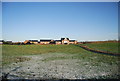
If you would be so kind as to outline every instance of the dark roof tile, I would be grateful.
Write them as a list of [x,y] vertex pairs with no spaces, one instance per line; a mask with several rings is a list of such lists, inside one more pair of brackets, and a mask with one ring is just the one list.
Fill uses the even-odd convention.
[[54,40],[57,42],[61,42],[61,40]]
[[38,42],[38,40],[28,40],[31,42]]
[[[61,40],[64,40],[65,38],[61,38]],[[69,38],[67,38],[65,39],[69,40]]]
[[40,42],[50,42],[52,40],[40,40]]
[[68,40],[71,42],[75,42],[77,40]]

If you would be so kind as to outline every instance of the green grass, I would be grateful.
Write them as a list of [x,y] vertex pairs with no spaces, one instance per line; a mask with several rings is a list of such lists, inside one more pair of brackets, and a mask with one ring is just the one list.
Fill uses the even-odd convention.
[[[49,60],[64,59],[82,59],[84,61],[90,61],[94,64],[92,65],[96,64],[96,65],[101,62],[107,63],[110,64],[117,64],[118,62],[118,57],[114,56],[104,55],[99,54],[90,52],[83,49],[75,45],[4,45],[3,44],[2,49],[3,65],[7,65],[15,62],[22,62],[28,60],[29,60],[29,58],[23,57],[21,56],[34,55],[38,55],[45,54],[47,55],[49,53],[55,53],[53,54],[58,53],[65,54],[69,55],[66,57],[62,56],[55,58],[57,57],[51,57],[44,60],[48,60],[49,62]],[[105,60],[102,60],[103,59]]]
[[108,52],[114,53],[118,53],[119,52],[118,49],[118,43],[90,43],[86,44],[81,44],[87,46],[90,48],[97,50]]
[[[113,67],[117,66],[119,65],[119,61],[120,57],[116,56],[105,55],[101,54],[95,53],[88,51],[85,50],[80,47],[78,46],[80,45],[2,45],[2,62],[3,66],[9,65],[9,64],[13,63],[27,61],[31,59],[27,57],[23,57],[21,56],[37,55],[41,55],[39,56],[44,57],[42,61],[45,62],[52,61],[69,59],[70,60],[75,59],[80,60],[79,66],[87,66],[85,65],[95,66],[95,67],[108,69],[108,66]],[[91,48],[95,46],[96,49],[98,47],[100,49],[98,44],[84,44],[87,45],[91,46]],[[112,44],[108,46],[114,47],[113,50],[115,51],[117,47],[117,45],[116,44]],[[107,47],[108,43],[104,44],[100,44],[101,47]],[[106,67],[102,65],[100,64],[103,64],[108,65]],[[113,69],[112,71],[114,74],[113,75],[116,74],[116,72],[115,74]],[[117,77],[116,75],[112,77]],[[105,48],[103,49],[107,49],[109,48]],[[101,77],[103,76],[99,76],[97,77]],[[107,78],[107,76],[104,77]],[[110,78],[112,75],[112,73],[111,75]],[[90,64],[87,64],[88,63]]]

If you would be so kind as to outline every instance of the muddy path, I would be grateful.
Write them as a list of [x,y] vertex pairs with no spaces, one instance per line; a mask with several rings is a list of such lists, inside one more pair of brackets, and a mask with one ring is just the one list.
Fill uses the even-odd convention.
[[106,55],[115,56],[120,56],[120,53],[114,53],[103,51],[92,49],[87,46],[81,46],[75,45],[82,48],[88,51],[95,53]]
[[[15,63],[12,64],[7,66],[3,66],[2,72],[4,77],[8,79],[87,79],[96,78],[96,79],[102,76],[107,76],[113,74],[114,76],[114,74],[118,75],[118,66],[114,65],[111,65],[113,66],[104,63],[100,63],[99,66],[94,66],[90,64],[92,63],[84,60],[78,59],[72,59],[68,57],[72,57],[74,55],[70,54],[58,53],[50,53],[48,54],[35,55],[23,56],[31,59],[28,61],[23,62]],[[67,58],[62,58],[65,57]]]

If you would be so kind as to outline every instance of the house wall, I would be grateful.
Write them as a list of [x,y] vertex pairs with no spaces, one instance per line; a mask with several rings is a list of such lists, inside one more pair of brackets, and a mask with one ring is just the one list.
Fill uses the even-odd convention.
[[31,43],[38,44],[38,42],[29,42]]
[[69,42],[69,44],[75,44],[75,42]]
[[75,42],[69,42],[69,44],[77,44],[77,41],[73,41]]
[[34,44],[38,44],[38,42],[34,42]]
[[[70,42],[69,40],[65,38],[64,40],[60,41],[50,40],[52,41],[44,41],[40,42],[42,41],[38,42],[30,42],[29,40],[25,40],[24,43],[24,44],[28,43],[41,44],[57,44],[55,45],[60,44],[66,44],[64,43],[71,44],[77,44],[77,41]],[[54,43],[51,43],[52,42]]]
[[49,44],[51,42],[40,42],[40,44]]
[[29,40],[25,40],[24,43],[25,44],[29,42]]
[[3,44],[3,42],[0,42],[0,44]]
[[65,39],[63,41],[62,39],[62,44],[65,44],[66,41],[68,45],[69,44],[69,40]]
[[61,44],[61,42],[56,42],[56,45]]
[[75,44],[77,44],[77,41],[75,41]]

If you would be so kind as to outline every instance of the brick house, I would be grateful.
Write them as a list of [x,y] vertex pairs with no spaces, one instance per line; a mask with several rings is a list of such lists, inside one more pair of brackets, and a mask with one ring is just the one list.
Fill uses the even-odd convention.
[[50,44],[52,41],[53,40],[40,40],[40,44]]
[[38,44],[38,40],[26,40],[25,39],[24,44]]
[[61,44],[61,40],[55,40],[55,44],[57,45]]
[[61,44],[77,44],[77,41],[75,40],[69,40],[69,38],[61,38],[61,40],[55,40],[55,44],[58,44],[56,45]]
[[39,43],[38,40],[26,40],[25,39],[24,44],[57,44],[55,45],[64,44],[77,44],[77,41],[75,40],[69,40],[69,38],[61,38],[61,40],[57,40],[47,39],[41,39]]
[[69,40],[69,44],[77,44],[77,41],[75,40]]
[[28,41],[32,44],[38,44],[38,40],[30,40]]
[[77,44],[77,41],[75,40],[69,40],[69,38],[61,38],[61,44]]

